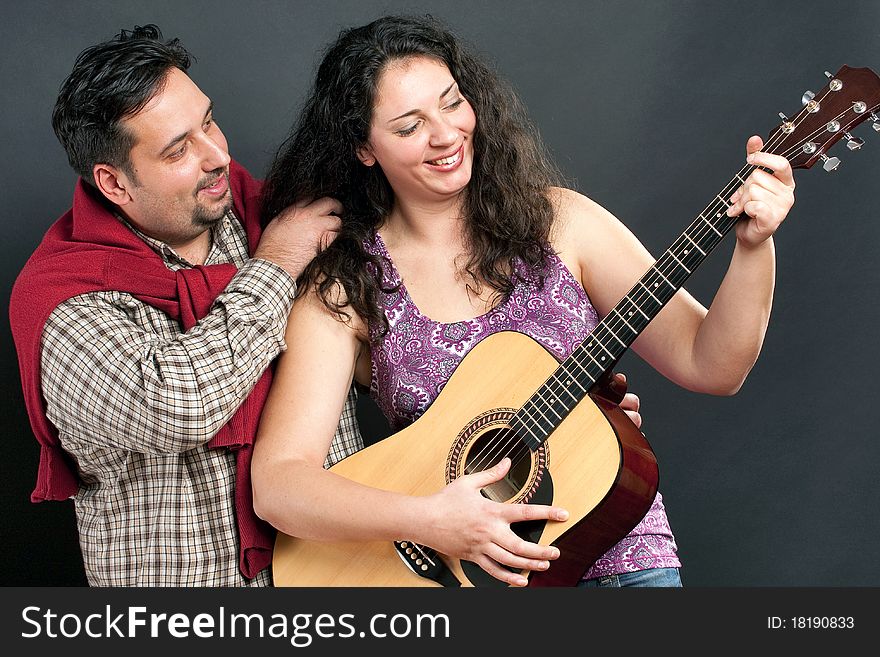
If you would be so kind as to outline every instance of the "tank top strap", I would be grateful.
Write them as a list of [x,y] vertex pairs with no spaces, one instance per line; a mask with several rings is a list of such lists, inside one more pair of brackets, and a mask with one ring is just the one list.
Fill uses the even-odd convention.
[[516,264],[518,276],[511,294],[492,309],[480,316],[449,323],[438,322],[422,314],[413,302],[380,236],[376,234],[363,245],[369,253],[382,258],[383,284],[395,290],[379,293],[378,302],[389,326],[383,336],[379,326],[370,325],[371,394],[395,431],[401,429],[422,414],[436,398],[460,362],[475,345],[488,336],[501,331],[516,331],[529,336],[541,344],[559,360],[566,358],[574,347],[597,325],[598,318],[584,290],[557,255],[549,253],[544,271],[530,272],[524,263]]

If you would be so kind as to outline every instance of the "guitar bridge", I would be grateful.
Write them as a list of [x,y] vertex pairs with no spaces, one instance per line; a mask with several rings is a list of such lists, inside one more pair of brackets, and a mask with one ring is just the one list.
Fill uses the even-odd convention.
[[395,548],[398,555],[410,570],[421,577],[431,580],[445,587],[460,587],[461,583],[435,550],[429,547],[408,541],[394,541]]

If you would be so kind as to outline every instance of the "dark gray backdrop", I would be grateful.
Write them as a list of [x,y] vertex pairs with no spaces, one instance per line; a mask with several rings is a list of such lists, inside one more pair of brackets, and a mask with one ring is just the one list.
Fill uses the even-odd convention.
[[[216,103],[216,113],[235,157],[260,177],[287,129],[310,80],[320,50],[343,27],[365,23],[387,12],[431,13],[447,23],[488,58],[516,85],[554,155],[577,187],[623,219],[655,254],[661,253],[743,164],[744,142],[753,132],[765,136],[778,121],[777,113],[796,114],[804,89],[819,89],[841,65],[880,67],[880,4],[870,1],[835,4],[824,2],[458,2],[250,2],[219,0],[207,2],[27,2],[5,10],[1,54],[4,204],[6,230],[0,272],[4,309],[13,279],[49,224],[69,206],[74,179],[49,124],[56,92],[80,50],[137,23],[157,22],[168,37],[179,36],[198,59],[191,76]],[[775,306],[763,353],[742,391],[734,398],[713,398],[682,391],[628,353],[620,364],[643,401],[644,428],[661,465],[661,488],[679,545],[685,586],[879,586],[875,414],[877,409],[876,268],[880,231],[875,195],[880,167],[880,135],[865,124],[857,132],[868,144],[852,154],[839,143],[833,152],[844,160],[839,172],[797,171],[797,203],[777,238],[779,269]],[[71,502],[30,504],[38,452],[23,406],[6,312],[0,326],[3,511],[3,583],[9,585],[84,585]],[[687,287],[707,305],[726,267],[733,241],[731,236],[693,277]],[[362,404],[364,433],[374,437],[385,431],[371,404]]]

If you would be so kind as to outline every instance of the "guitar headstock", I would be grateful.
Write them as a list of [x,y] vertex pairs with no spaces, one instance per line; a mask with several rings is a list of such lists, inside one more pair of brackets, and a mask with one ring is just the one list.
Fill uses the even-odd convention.
[[784,118],[783,123],[772,131],[766,140],[765,151],[783,155],[789,160],[792,168],[811,168],[820,158],[826,171],[833,171],[840,163],[838,158],[826,155],[829,148],[845,136],[850,150],[857,150],[864,143],[862,139],[851,135],[850,130],[865,120],[871,119],[874,130],[880,132],[880,77],[869,68],[852,68],[844,65],[835,75],[827,74],[829,81],[818,93],[806,92],[802,100],[804,106],[797,115],[791,118]]

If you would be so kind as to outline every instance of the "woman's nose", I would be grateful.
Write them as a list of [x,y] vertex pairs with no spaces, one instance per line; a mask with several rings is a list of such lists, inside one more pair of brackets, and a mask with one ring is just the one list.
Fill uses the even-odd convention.
[[458,130],[449,122],[445,120],[439,120],[433,124],[431,135],[431,145],[436,146],[451,145],[457,140],[458,134]]

